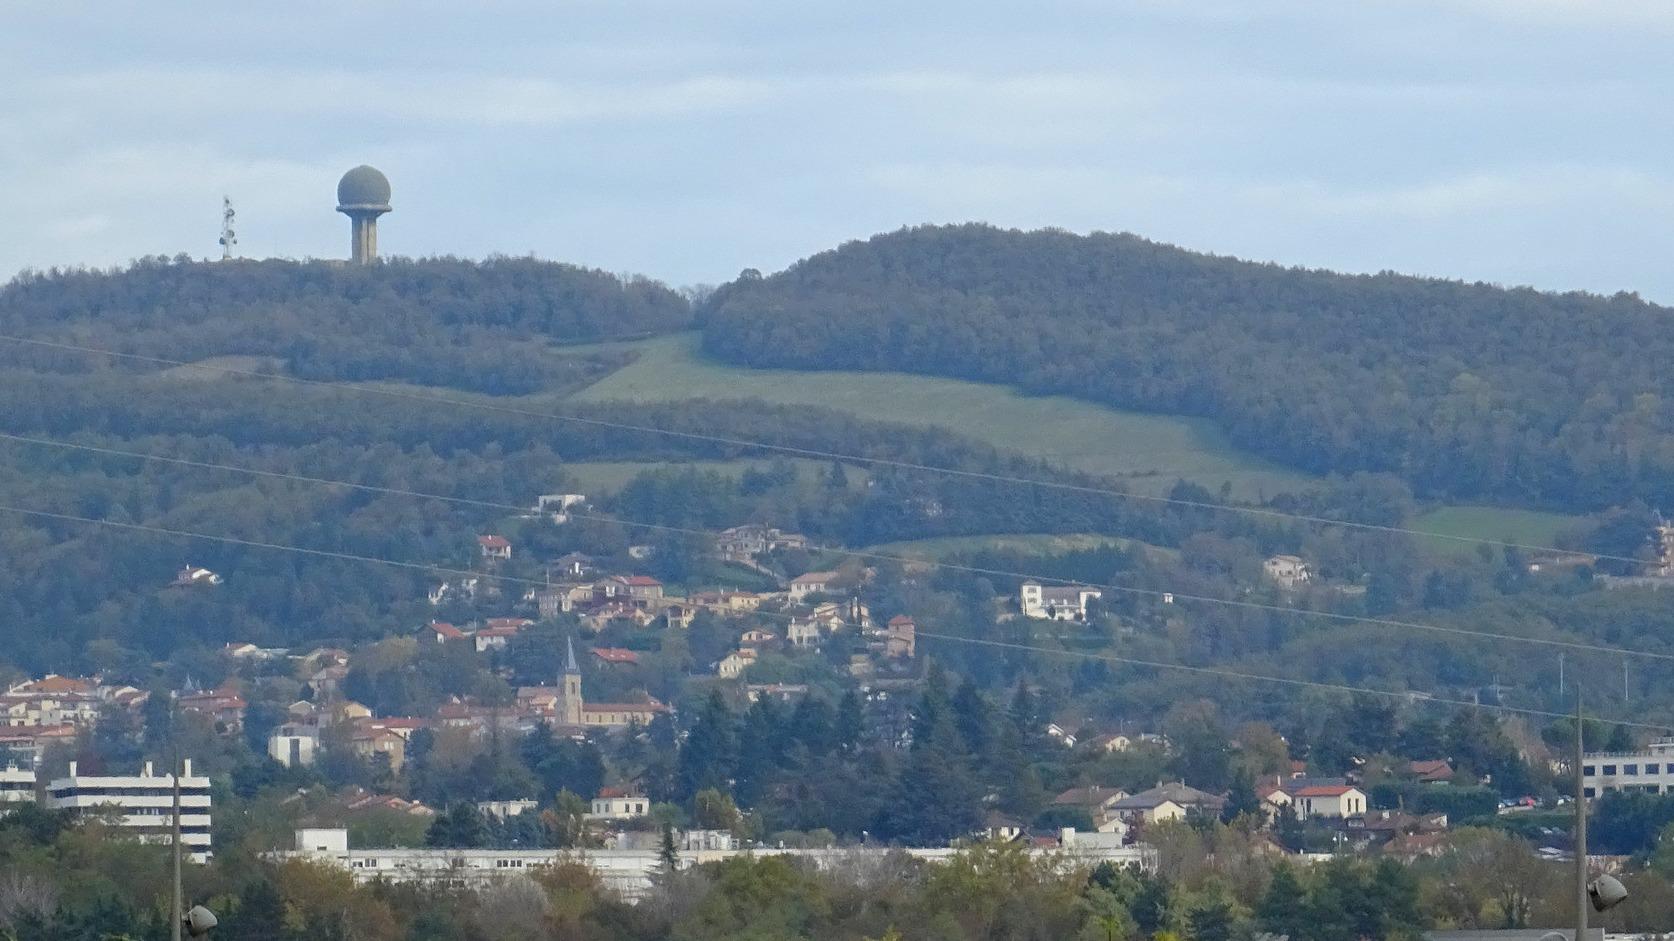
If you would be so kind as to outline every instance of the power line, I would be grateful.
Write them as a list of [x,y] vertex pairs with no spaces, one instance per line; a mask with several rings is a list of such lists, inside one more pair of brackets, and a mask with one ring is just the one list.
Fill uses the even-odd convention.
[[[0,334],[0,341],[174,367],[183,367],[236,376],[343,390],[405,400],[457,406],[491,412],[663,436],[685,440],[779,453],[798,457],[854,463],[999,483],[1036,487],[1129,500],[1366,531],[1546,553],[1572,553],[1557,547],[1453,534],[1428,532],[1412,528],[1344,520],[1259,507],[1242,506],[1135,493],[1104,487],[1052,481],[899,460],[792,446],[537,410],[407,390],[314,379],[109,350],[68,343]],[[1591,558],[1642,566],[1651,563],[1644,559],[1600,553],[1584,553]]]
[[[1422,631],[1483,640],[1507,641],[1589,653],[1640,657],[1653,660],[1674,661],[1674,655],[1577,641],[1532,637],[1410,621],[1330,612],[1262,602],[1221,598],[1169,590],[1096,583],[863,550],[814,545],[810,550],[859,559],[923,566],[969,574],[1089,587],[1116,593],[1304,617],[1314,617],[1341,622]],[[509,504],[267,470],[32,437],[0,432],[0,440],[89,452],[98,454],[328,486],[337,486],[386,495],[426,499],[521,513],[528,508]],[[628,520],[619,517],[571,510],[570,516],[670,534],[716,538],[723,534],[702,529]]]
[[[1177,664],[1111,655],[1047,648],[1031,645],[936,633],[917,630],[916,636],[990,647],[1118,663],[1126,665],[1178,671],[1223,678],[1265,682],[1333,692],[1369,695],[1400,700],[1496,710],[1547,718],[1572,719],[1569,713],[1508,706],[1485,706],[1475,701],[1445,698],[1419,693],[1384,690],[1348,685],[1305,680],[1217,668]],[[1601,720],[1612,724],[1649,730],[1666,731],[1670,727],[1629,721]]]
[[[1342,684],[1326,683],[1238,671],[1096,654],[974,638],[918,630],[915,635],[936,640],[1111,662],[1156,669],[1345,693],[1458,706],[1481,707],[1480,703]],[[182,538],[187,538],[253,548],[438,573],[463,575],[521,584],[544,585],[540,580],[393,560],[378,557],[254,540],[24,508],[0,504],[0,511],[25,516]],[[1508,706],[1489,706],[1483,708],[1547,718],[1568,718],[1568,714]],[[1601,720],[1629,727],[1665,732],[1669,727],[1629,721]],[[748,615],[765,618],[792,618],[788,613],[752,611]]]

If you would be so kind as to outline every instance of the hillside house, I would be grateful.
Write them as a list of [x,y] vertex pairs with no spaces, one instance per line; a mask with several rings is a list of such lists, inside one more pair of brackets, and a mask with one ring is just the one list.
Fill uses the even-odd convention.
[[598,571],[593,557],[580,553],[571,552],[550,562],[547,567],[547,577],[560,579],[571,578],[586,578]]
[[725,614],[747,613],[757,610],[765,599],[759,593],[739,591],[706,591],[692,594],[689,600],[700,607]]
[[1113,754],[1128,751],[1132,746],[1133,742],[1128,736],[1117,733],[1109,733],[1099,735],[1087,741],[1089,747],[1108,754]]
[[639,655],[634,651],[623,648],[597,648],[591,648],[591,655],[605,665],[611,667],[629,667],[637,665],[639,661]]
[[668,603],[663,607],[661,614],[667,627],[674,629],[684,629],[689,628],[699,610],[695,605],[682,601]]
[[650,803],[649,798],[618,788],[603,788],[591,802],[590,811],[584,815],[584,819],[613,821],[639,818],[649,815]]
[[832,586],[838,581],[839,573],[828,571],[807,572],[791,580],[789,584],[789,597],[792,602],[799,602],[811,595],[830,593]]
[[476,630],[471,636],[475,652],[482,653],[494,649],[504,648],[520,631],[519,627],[505,626],[487,627]]
[[271,758],[287,768],[313,766],[319,746],[319,730],[317,726],[291,724],[287,723],[276,728],[267,738],[267,753]]
[[454,625],[446,622],[434,621],[427,625],[423,632],[424,639],[432,643],[439,644],[451,641],[459,641],[467,639],[466,633]]
[[1420,783],[1431,784],[1450,783],[1456,773],[1449,760],[1443,759],[1437,760],[1415,760],[1410,762],[1408,766],[1408,773]]
[[1301,558],[1293,555],[1276,555],[1265,560],[1263,564],[1264,576],[1280,587],[1288,590],[1298,588],[1311,580],[1312,574],[1307,562]]
[[512,544],[505,537],[494,534],[478,535],[479,552],[483,559],[491,561],[506,561],[512,558]]
[[916,625],[912,618],[902,615],[897,615],[888,622],[885,632],[885,657],[892,659],[911,659],[915,656],[916,646]]
[[728,679],[735,679],[756,662],[758,656],[757,651],[751,648],[741,648],[730,653],[716,664],[716,672],[717,676]]
[[175,587],[203,587],[220,585],[224,581],[220,575],[206,568],[188,565],[180,570],[171,584]]
[[1053,801],[1053,806],[1079,808],[1085,810],[1096,825],[1100,826],[1119,817],[1116,811],[1117,805],[1130,795],[1124,790],[1099,786],[1089,786],[1069,789],[1059,794]]
[[786,636],[788,643],[797,648],[813,648],[819,645],[821,638],[820,624],[811,618],[799,617],[794,617],[788,622]]
[[546,494],[538,496],[534,510],[536,514],[549,515],[554,524],[565,524],[569,518],[568,510],[586,505],[586,496],[581,494]]
[[1297,813],[1304,818],[1342,818],[1365,813],[1367,806],[1367,795],[1354,786],[1343,785],[1315,785],[1296,789],[1292,796]]
[[476,600],[479,579],[475,577],[463,577],[458,579],[443,582],[429,591],[428,596],[429,603],[434,606],[458,602],[470,602]]
[[209,719],[218,731],[236,731],[242,727],[247,703],[229,684],[224,683],[213,691],[198,691],[180,695],[176,701],[180,711],[202,715]]
[[776,634],[757,628],[753,628],[740,635],[739,644],[746,646],[759,646],[778,639]]
[[626,576],[616,575],[607,580],[609,591],[606,597],[625,598],[638,607],[645,608],[662,599],[664,591],[662,583],[653,577],[645,575],[632,575]]
[[404,763],[406,742],[405,738],[391,730],[367,724],[357,724],[351,735],[351,748],[355,754],[365,760],[372,761],[381,758],[386,761],[391,771],[398,773]]
[[1111,808],[1112,812],[1130,824],[1143,824],[1182,819],[1193,810],[1209,814],[1219,814],[1225,803],[1225,798],[1195,789],[1180,782],[1166,783],[1120,800]]
[[755,524],[748,524],[723,530],[716,538],[716,552],[724,561],[741,562],[751,562],[760,554],[787,549],[804,549],[808,544],[806,537],[798,534],[782,532],[778,529]]
[[1083,621],[1087,618],[1088,603],[1092,600],[1102,598],[1102,591],[1084,586],[1045,586],[1033,580],[1024,582],[1020,588],[1019,600],[1021,613],[1027,618],[1066,621]]

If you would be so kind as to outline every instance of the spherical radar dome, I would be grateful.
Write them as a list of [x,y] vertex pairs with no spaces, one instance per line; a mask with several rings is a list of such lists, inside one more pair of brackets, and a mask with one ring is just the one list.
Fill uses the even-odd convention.
[[361,165],[350,170],[340,179],[337,189],[339,207],[361,207],[388,210],[391,193],[390,184],[382,172],[368,165]]

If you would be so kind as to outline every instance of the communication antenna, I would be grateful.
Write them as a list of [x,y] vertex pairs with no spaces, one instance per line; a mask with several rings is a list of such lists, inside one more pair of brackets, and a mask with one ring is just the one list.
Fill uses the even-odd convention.
[[236,234],[233,228],[236,214],[229,197],[224,196],[221,232],[219,242],[223,250],[222,260],[228,260],[234,256],[234,248],[237,244]]

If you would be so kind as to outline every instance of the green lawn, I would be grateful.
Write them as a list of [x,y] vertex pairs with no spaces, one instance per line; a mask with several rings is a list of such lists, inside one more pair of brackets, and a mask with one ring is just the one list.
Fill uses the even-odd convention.
[[[1551,546],[1559,532],[1577,522],[1577,517],[1554,513],[1474,505],[1457,505],[1440,508],[1420,515],[1411,522],[1412,528],[1443,536],[1465,536],[1538,546]],[[1474,544],[1451,539],[1425,539],[1425,543],[1436,552],[1459,554],[1475,551]]]
[[869,419],[944,428],[990,444],[1090,472],[1127,479],[1135,490],[1159,494],[1182,477],[1214,489],[1228,481],[1239,498],[1257,498],[1306,486],[1310,478],[1233,449],[1211,423],[1200,420],[1123,411],[1064,397],[1027,396],[1002,386],[897,373],[823,372],[748,369],[723,364],[701,356],[696,334],[688,333],[611,346],[639,350],[640,359],[577,394],[578,400],[647,402],[692,399],[758,399],[778,404],[828,407]]

